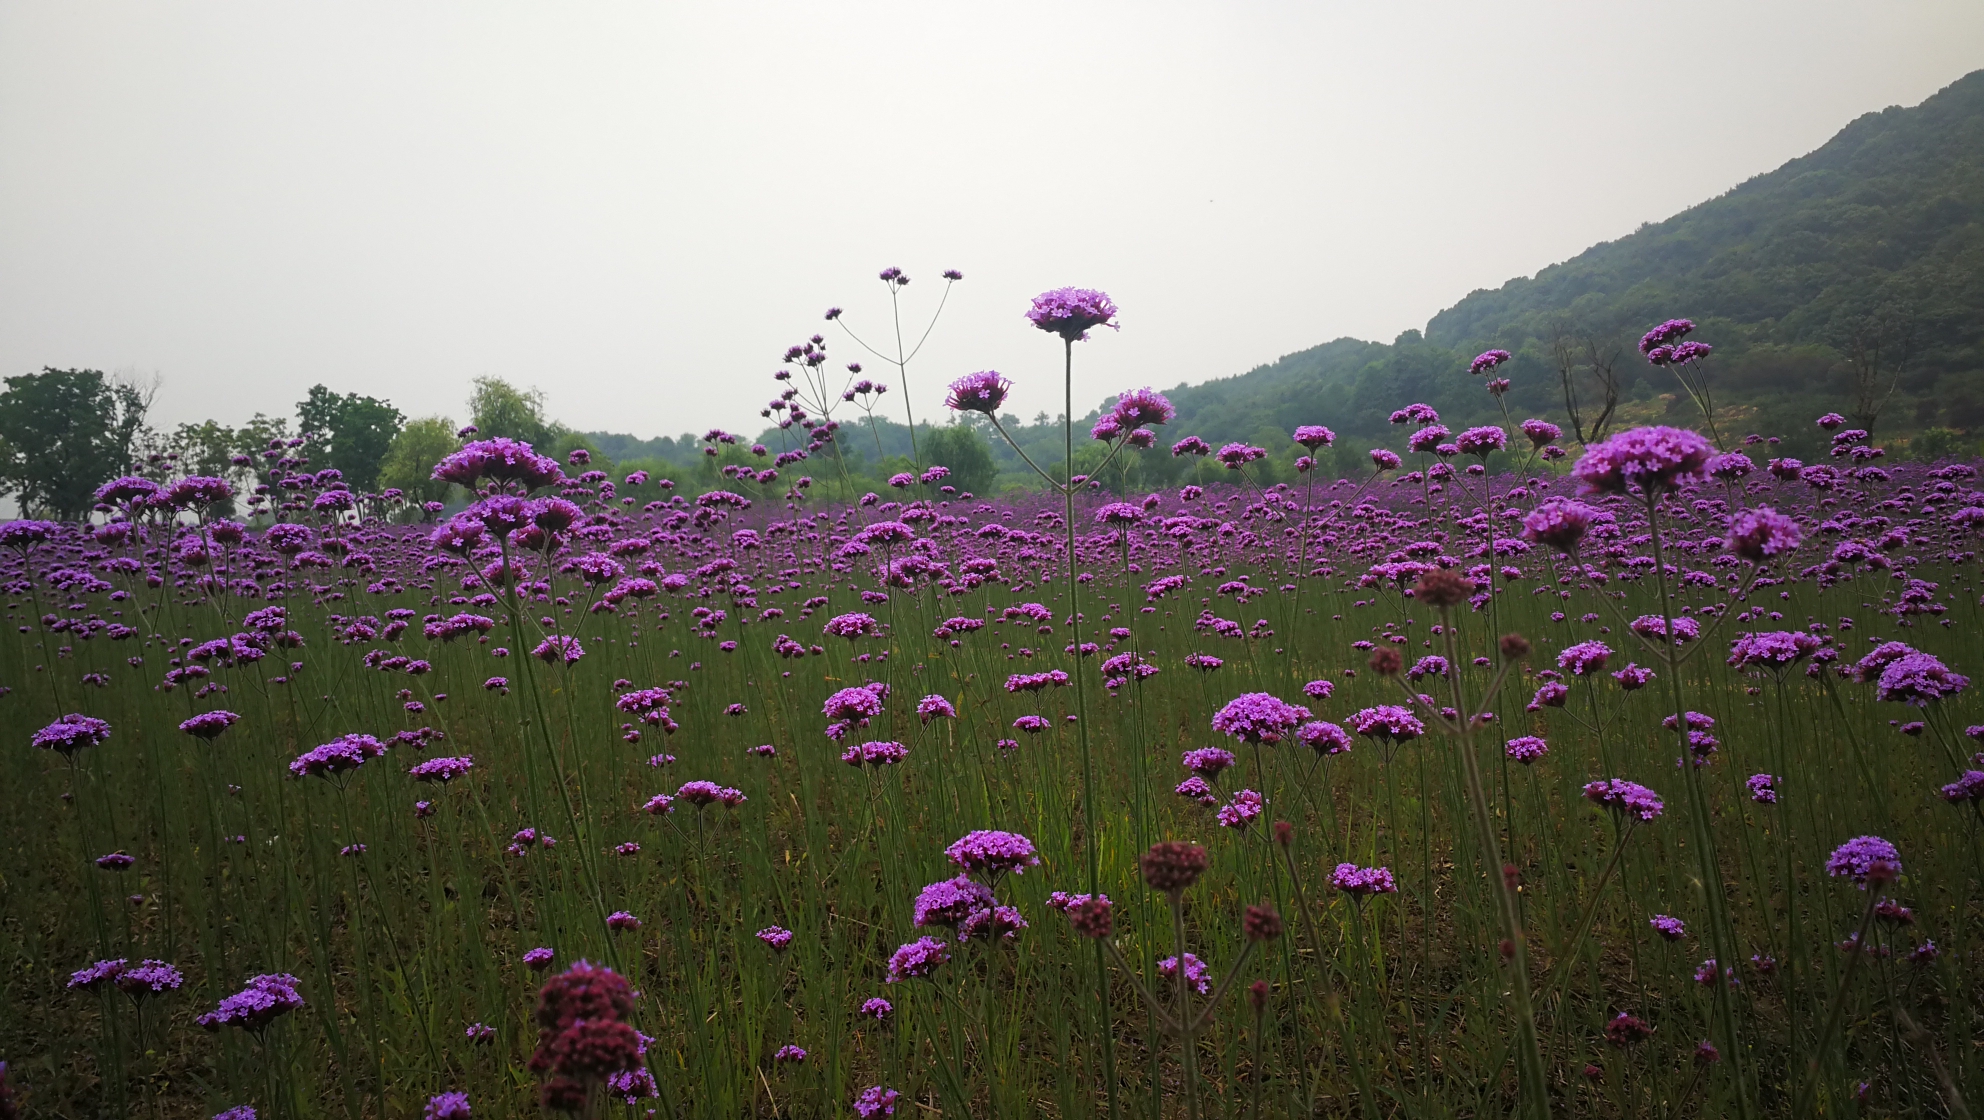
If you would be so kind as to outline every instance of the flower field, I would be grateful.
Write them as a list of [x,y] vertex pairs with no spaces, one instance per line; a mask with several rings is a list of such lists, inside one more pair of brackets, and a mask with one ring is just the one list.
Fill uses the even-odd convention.
[[[0,525],[10,637],[0,644],[6,790],[0,1046],[7,1094],[46,1116],[648,1116],[1266,1117],[1966,1115],[1984,1082],[1983,887],[1984,711],[1962,673],[1984,661],[1977,550],[1984,504],[1972,466],[1895,464],[1833,416],[1834,464],[1772,459],[1769,442],[1644,427],[1574,450],[1542,419],[1453,433],[1415,404],[1362,476],[1255,486],[1248,464],[1285,450],[1178,440],[1173,453],[1217,456],[1232,483],[1146,495],[1077,484],[983,499],[946,485],[941,467],[847,505],[775,478],[633,506],[608,478],[510,441],[469,439],[435,471],[477,493],[447,521],[416,525],[291,463],[287,508],[246,527],[211,515],[221,480],[120,478],[98,523]],[[1125,393],[1091,435],[1122,454],[1147,454],[1170,406],[1149,390]],[[1069,291],[1041,297],[1034,324],[1074,346],[1114,308]],[[1671,322],[1648,337],[1649,360],[1691,368],[1708,353]],[[1006,379],[977,373],[954,386],[952,408],[996,414]],[[1335,438],[1318,424],[1291,434],[1310,453]],[[829,458],[824,423],[796,459]]]

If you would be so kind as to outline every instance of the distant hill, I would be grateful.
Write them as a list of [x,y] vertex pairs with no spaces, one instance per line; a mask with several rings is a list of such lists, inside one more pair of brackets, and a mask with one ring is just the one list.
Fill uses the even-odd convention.
[[[1513,381],[1511,408],[1565,419],[1555,342],[1616,348],[1625,407],[1677,391],[1671,375],[1642,363],[1632,345],[1642,331],[1672,316],[1697,320],[1697,338],[1717,346],[1706,370],[1717,399],[1748,423],[1807,426],[1812,414],[1853,411],[1855,358],[1885,379],[1904,343],[1908,354],[1892,399],[1880,410],[1877,430],[1890,437],[1935,426],[1984,432],[1984,70],[1967,75],[1914,108],[1891,108],[1857,118],[1819,149],[1688,210],[1497,289],[1476,291],[1389,345],[1340,338],[1242,374],[1171,391],[1182,412],[1177,427],[1213,438],[1265,440],[1299,422],[1324,422],[1351,436],[1382,440],[1392,408],[1419,398],[1462,420],[1493,415],[1479,380],[1464,376],[1465,363],[1479,351],[1498,346],[1517,355],[1501,372]],[[1693,407],[1682,397],[1677,418],[1692,421]],[[1317,398],[1341,404],[1317,416]]]

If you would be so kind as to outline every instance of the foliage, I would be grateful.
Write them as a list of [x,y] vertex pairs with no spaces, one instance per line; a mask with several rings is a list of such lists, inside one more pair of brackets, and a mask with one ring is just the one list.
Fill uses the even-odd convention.
[[544,416],[545,396],[539,389],[521,390],[500,378],[484,376],[473,379],[469,405],[470,421],[478,430],[479,439],[505,437],[539,445],[550,446],[553,426]]
[[998,469],[985,436],[974,425],[955,423],[933,430],[922,442],[923,465],[943,465],[952,473],[945,481],[961,491],[984,492],[991,488]]
[[364,493],[375,489],[381,464],[405,417],[387,401],[352,393],[339,395],[320,384],[310,388],[306,400],[298,404],[298,433],[312,440],[320,460],[317,466],[339,469],[346,483],[356,492]]
[[412,420],[406,423],[395,437],[380,466],[378,480],[381,488],[397,488],[414,502],[445,501],[452,484],[431,478],[434,463],[461,447],[454,422],[450,418],[429,416]]
[[150,394],[133,385],[108,379],[101,371],[45,367],[40,373],[4,378],[5,390],[0,392],[0,494],[15,495],[24,511],[74,518],[91,508],[96,487],[130,467],[150,403]]

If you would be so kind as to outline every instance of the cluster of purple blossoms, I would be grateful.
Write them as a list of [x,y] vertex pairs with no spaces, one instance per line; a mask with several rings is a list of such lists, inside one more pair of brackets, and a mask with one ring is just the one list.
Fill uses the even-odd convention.
[[865,726],[867,720],[879,715],[883,709],[883,697],[878,691],[868,686],[861,686],[841,689],[832,694],[823,706],[823,715],[836,722],[853,721]]
[[1353,863],[1345,862],[1336,866],[1330,877],[1330,885],[1335,889],[1351,896],[1360,902],[1369,897],[1378,894],[1395,893],[1397,889],[1393,875],[1388,868],[1380,867],[1361,868]]
[[1615,652],[1602,641],[1590,640],[1567,647],[1557,657],[1558,668],[1580,678],[1603,671],[1609,658]]
[[1984,770],[1976,769],[1968,769],[1956,781],[1940,787],[1939,793],[1945,801],[1951,804],[1960,804],[1966,802],[1984,805]]
[[1424,734],[1426,729],[1424,723],[1405,708],[1395,705],[1380,705],[1359,710],[1350,719],[1351,730],[1360,735],[1396,743],[1412,740]]
[[214,1011],[199,1016],[195,1023],[209,1031],[217,1031],[227,1026],[237,1026],[253,1031],[259,1031],[283,1014],[303,1007],[305,1003],[298,990],[299,980],[290,974],[266,974],[251,978],[242,990],[222,999]]
[[1766,773],[1757,773],[1748,778],[1745,783],[1752,801],[1759,804],[1774,804],[1778,803],[1777,777]]
[[[1183,955],[1184,966],[1183,977],[1186,986],[1201,995],[1209,994],[1210,988],[1210,976],[1208,967],[1200,958],[1188,952]],[[1179,974],[1179,956],[1162,958],[1158,963],[1158,970],[1161,980],[1175,985]]]
[[1097,326],[1120,327],[1114,320],[1118,310],[1106,293],[1096,290],[1071,287],[1065,287],[1044,292],[1034,298],[1025,317],[1037,328],[1057,335],[1069,342],[1087,339],[1089,330]]
[[1633,691],[1645,686],[1656,677],[1653,671],[1629,662],[1625,668],[1610,674],[1624,691]]
[[876,619],[865,613],[853,612],[833,617],[823,627],[823,633],[829,636],[845,638],[850,641],[877,633],[879,629],[879,624]]
[[1502,450],[1507,445],[1507,434],[1504,429],[1498,426],[1482,426],[1467,429],[1456,438],[1455,443],[1461,453],[1476,455],[1485,458],[1494,452]]
[[1626,493],[1633,487],[1652,497],[1678,488],[1683,479],[1698,477],[1705,472],[1707,461],[1717,453],[1712,443],[1694,431],[1660,426],[1627,430],[1589,448],[1571,472],[1588,493]]
[[1652,821],[1664,812],[1664,804],[1660,797],[1647,787],[1622,779],[1609,779],[1590,782],[1583,789],[1584,796],[1589,800],[1618,814],[1634,816],[1643,821]]
[[444,1092],[430,1098],[422,1113],[422,1120],[470,1120],[472,1113],[468,1096],[462,1092]]
[[1700,636],[1700,624],[1696,619],[1677,616],[1670,621],[1661,616],[1648,614],[1637,617],[1629,623],[1629,629],[1645,638],[1656,639],[1667,637],[1671,633],[1675,645],[1681,645]]
[[1018,910],[1014,907],[1002,904],[978,910],[967,917],[958,927],[960,941],[982,940],[987,942],[1015,940],[1018,932],[1030,927]]
[[1661,913],[1650,919],[1649,924],[1662,938],[1670,942],[1680,941],[1686,937],[1686,927],[1682,920]]
[[79,750],[100,745],[110,737],[111,727],[105,720],[76,713],[63,716],[35,733],[31,741],[34,747],[57,752],[71,757]]
[[1725,545],[1731,554],[1757,564],[1794,552],[1803,539],[1802,531],[1796,521],[1765,506],[1758,506],[1741,512],[1732,517]]
[[1512,356],[1508,351],[1500,349],[1490,349],[1476,356],[1470,363],[1468,370],[1469,375],[1478,375],[1492,371],[1502,364],[1510,360]]
[[675,799],[686,802],[699,810],[719,802],[728,808],[734,808],[748,799],[739,789],[723,787],[714,782],[703,780],[693,780],[682,785],[675,795]]
[[848,747],[840,756],[842,762],[855,767],[892,765],[900,763],[907,758],[908,750],[902,743],[891,741],[872,741]]
[[1506,751],[1507,757],[1525,765],[1533,763],[1548,753],[1548,746],[1545,739],[1535,736],[1522,736],[1506,741]]
[[548,664],[559,663],[569,666],[576,663],[585,656],[585,652],[579,640],[573,635],[551,635],[540,642],[532,651],[532,655]]
[[1819,650],[1824,644],[1817,636],[1801,631],[1773,631],[1741,635],[1732,641],[1730,654],[1725,663],[1733,667],[1767,669],[1780,674]]
[[953,878],[928,884],[919,893],[914,905],[914,925],[921,927],[956,927],[973,914],[997,904],[992,889],[961,873]]
[[950,384],[946,406],[955,411],[979,412],[989,416],[994,415],[1003,404],[1011,388],[1012,382],[996,371],[986,370],[965,375]]
[[1243,829],[1261,816],[1264,809],[1264,800],[1258,792],[1248,789],[1243,789],[1236,792],[1229,803],[1219,809],[1215,817],[1221,826],[1232,829]]
[[1321,755],[1328,756],[1349,752],[1352,748],[1353,742],[1349,734],[1340,726],[1332,722],[1319,720],[1303,724],[1296,732],[1297,740]]
[[417,781],[446,783],[469,772],[474,765],[472,756],[438,757],[426,760],[410,768],[407,772]]
[[562,469],[555,459],[536,453],[529,444],[502,437],[468,443],[462,449],[443,458],[435,466],[431,476],[434,480],[451,482],[472,490],[483,479],[535,489],[564,481]]
[[770,926],[756,932],[755,937],[774,951],[783,952],[794,938],[793,932],[778,926]]
[[1841,844],[1828,859],[1826,866],[1827,873],[1836,878],[1850,878],[1864,890],[1870,882],[1887,882],[1899,877],[1902,869],[1898,849],[1890,842],[1877,836],[1863,835]]
[[1220,747],[1207,747],[1185,751],[1181,757],[1181,765],[1195,774],[1207,779],[1214,779],[1223,771],[1233,766],[1237,761],[1232,752]]
[[1519,427],[1535,447],[1540,447],[1554,442],[1562,437],[1562,430],[1558,425],[1536,418],[1523,420]]
[[1545,501],[1523,518],[1523,538],[1567,554],[1574,552],[1599,516],[1599,512],[1583,502],[1564,498],[1552,498]]
[[1290,705],[1268,693],[1255,692],[1242,694],[1226,704],[1214,716],[1210,724],[1214,730],[1245,742],[1276,744],[1289,732],[1311,717],[1310,709],[1297,705]]
[[974,830],[950,845],[944,852],[950,861],[967,872],[995,878],[1006,873],[1023,874],[1027,867],[1040,865],[1040,860],[1031,841],[1015,833],[993,830]]
[[371,735],[352,733],[313,748],[292,761],[289,768],[294,776],[336,777],[356,769],[364,763],[383,754],[387,748]]
[[887,965],[886,983],[895,983],[905,980],[928,978],[939,967],[949,960],[949,945],[942,940],[926,936],[900,946],[891,956]]
[[144,960],[133,966],[123,959],[99,961],[72,974],[67,984],[67,988],[93,990],[108,986],[116,988],[134,1000],[179,989],[184,982],[184,975],[171,964],[158,960]]
[[237,713],[224,710],[214,710],[193,716],[179,724],[179,729],[183,732],[197,738],[210,741],[216,738],[241,718]]
[[1937,658],[1932,655],[1911,650],[1885,664],[1879,674],[1877,697],[1880,701],[1899,702],[1921,707],[1958,694],[1968,686],[1969,678],[1950,670]]
[[1329,428],[1319,425],[1301,425],[1294,429],[1292,436],[1294,442],[1312,451],[1333,444],[1336,434]]
[[1695,323],[1687,319],[1670,319],[1648,331],[1639,342],[1639,349],[1643,356],[1647,356],[1651,359],[1655,351],[1663,347],[1670,348],[1695,329]]
[[900,1095],[897,1091],[880,1085],[875,1085],[867,1088],[857,1095],[853,1103],[854,1112],[862,1120],[874,1120],[879,1117],[894,1116],[896,1103]]
[[915,710],[921,722],[926,724],[933,718],[956,719],[957,715],[956,708],[942,695],[931,694],[919,701]]

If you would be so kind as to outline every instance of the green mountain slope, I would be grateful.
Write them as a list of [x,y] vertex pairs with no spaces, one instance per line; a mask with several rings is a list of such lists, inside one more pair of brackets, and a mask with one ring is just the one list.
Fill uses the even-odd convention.
[[[1876,416],[1886,438],[1934,426],[1984,430],[1984,70],[1959,80],[1915,108],[1892,108],[1854,120],[1820,149],[1668,219],[1491,291],[1477,291],[1388,346],[1341,338],[1240,375],[1174,390],[1180,427],[1216,439],[1282,439],[1293,423],[1322,421],[1364,439],[1384,439],[1390,409],[1419,398],[1462,420],[1498,415],[1478,380],[1464,376],[1467,360],[1489,346],[1510,349],[1511,408],[1564,421],[1562,379],[1553,343],[1617,352],[1622,410],[1641,414],[1678,388],[1670,374],[1643,364],[1632,346],[1641,332],[1671,316],[1698,321],[1696,337],[1717,346],[1706,370],[1718,403],[1743,430],[1778,424],[1787,434],[1824,410],[1855,411],[1855,359],[1870,370],[1881,391],[1904,349],[1898,384]],[[1573,373],[1588,400],[1594,387],[1588,364]],[[1694,423],[1697,413],[1682,395],[1673,419]],[[1332,402],[1322,417],[1312,402]]]

